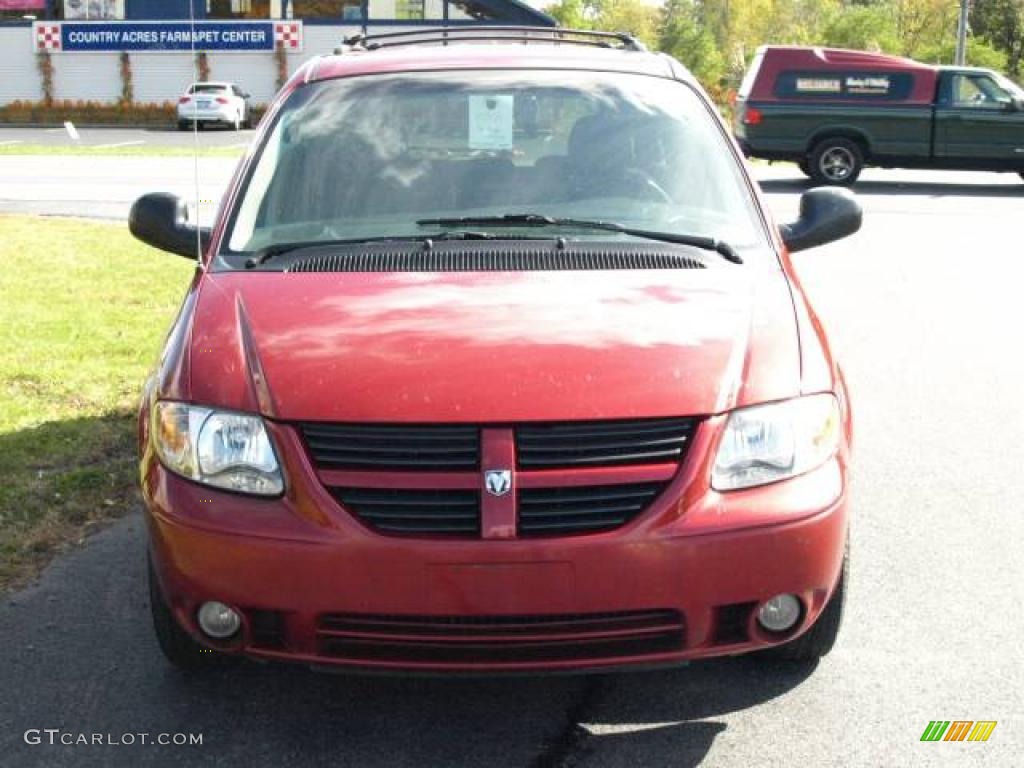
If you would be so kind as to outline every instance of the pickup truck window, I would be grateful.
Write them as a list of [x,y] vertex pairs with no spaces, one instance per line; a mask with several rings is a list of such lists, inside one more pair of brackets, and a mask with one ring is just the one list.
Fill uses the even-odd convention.
[[958,108],[970,108],[996,110],[1003,109],[1012,102],[1011,95],[998,84],[989,75],[964,73],[953,75],[950,82],[951,106]]

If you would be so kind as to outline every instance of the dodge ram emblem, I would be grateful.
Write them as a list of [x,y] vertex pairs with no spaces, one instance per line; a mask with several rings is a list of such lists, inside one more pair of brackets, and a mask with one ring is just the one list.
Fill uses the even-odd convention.
[[502,496],[510,491],[512,482],[512,474],[511,470],[505,469],[499,470],[486,470],[484,476],[484,482],[486,491],[495,496]]

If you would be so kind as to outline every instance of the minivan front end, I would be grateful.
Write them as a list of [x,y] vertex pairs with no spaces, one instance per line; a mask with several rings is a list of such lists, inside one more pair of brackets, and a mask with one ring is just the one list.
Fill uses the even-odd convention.
[[[672,662],[764,648],[793,639],[816,621],[838,583],[847,528],[845,455],[839,454],[797,478],[739,491],[716,491],[709,482],[728,416],[705,418],[482,427],[329,427],[266,422],[289,483],[284,496],[263,499],[203,486],[172,473],[148,450],[143,467],[154,564],[162,591],[178,622],[204,647],[258,658],[363,668],[450,671],[577,669]],[[509,468],[510,480],[498,496],[487,482],[487,471],[340,470],[324,462],[337,442],[358,432],[360,445],[389,445],[385,460],[438,461],[463,436],[477,466]],[[524,468],[549,445],[564,445],[566,431],[595,446],[651,443],[651,435],[671,435],[684,449],[667,461],[641,464]],[[229,606],[241,617],[240,631],[222,640],[204,633],[198,622],[201,607],[212,600]],[[770,631],[758,619],[763,605],[780,595],[795,596],[799,610],[791,625]]]
[[[181,210],[162,198],[133,210],[133,232],[180,254],[205,241],[206,254],[139,409],[141,476],[150,544],[151,600],[158,639],[171,661],[187,665],[231,655],[333,668],[438,672],[580,671],[660,664],[773,648],[804,656],[827,653],[839,622],[846,560],[850,412],[845,387],[734,147],[696,84],[666,76],[663,59],[642,53],[645,72],[590,71],[563,48],[529,63],[531,45],[515,50],[516,68],[481,68],[490,50],[462,54],[453,45],[413,71],[396,71],[397,54],[381,54],[382,70],[318,79],[306,72],[284,91],[237,175],[213,234],[187,229]],[[849,202],[836,197],[834,206],[807,204],[808,218],[790,227],[794,250],[840,236],[826,218]],[[160,215],[175,232],[152,234]]]

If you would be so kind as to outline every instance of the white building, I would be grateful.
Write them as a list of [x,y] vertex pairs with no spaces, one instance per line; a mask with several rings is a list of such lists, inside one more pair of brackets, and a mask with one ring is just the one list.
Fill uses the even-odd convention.
[[332,52],[346,36],[366,30],[371,33],[423,26],[481,24],[554,26],[553,19],[517,0],[0,0],[0,106],[16,100],[39,101],[43,96],[39,57],[48,53],[53,72],[53,98],[115,103],[122,94],[121,54],[128,53],[135,102],[146,103],[173,101],[195,77],[196,59],[192,52],[193,34],[197,50],[204,52],[211,80],[235,82],[252,94],[253,103],[269,102],[277,88],[279,65],[275,47],[283,48],[289,73],[310,56]]

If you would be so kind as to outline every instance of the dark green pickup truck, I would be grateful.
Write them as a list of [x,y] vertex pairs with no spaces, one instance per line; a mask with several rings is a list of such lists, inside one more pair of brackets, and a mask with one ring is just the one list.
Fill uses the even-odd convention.
[[734,132],[744,152],[751,157],[797,162],[803,172],[819,183],[851,185],[865,166],[1013,172],[1024,175],[1024,91],[1008,79],[990,70],[961,67],[937,67],[883,54],[820,48],[770,46],[759,49],[737,96]]

